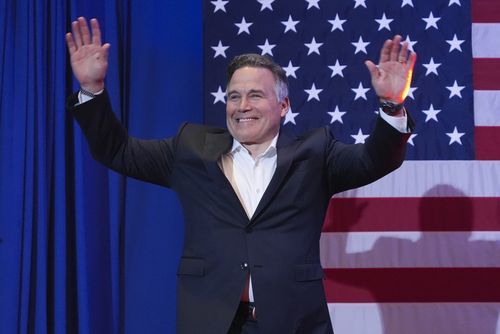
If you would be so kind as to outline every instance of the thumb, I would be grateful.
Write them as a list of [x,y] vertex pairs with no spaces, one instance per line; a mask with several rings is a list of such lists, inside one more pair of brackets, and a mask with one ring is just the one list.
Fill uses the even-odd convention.
[[379,71],[377,67],[372,61],[368,60],[364,62],[368,70],[369,71],[372,78],[373,79],[374,79],[379,76]]
[[102,48],[104,52],[104,57],[105,55],[106,59],[109,53],[109,50],[111,46],[109,43],[107,43],[103,45]]

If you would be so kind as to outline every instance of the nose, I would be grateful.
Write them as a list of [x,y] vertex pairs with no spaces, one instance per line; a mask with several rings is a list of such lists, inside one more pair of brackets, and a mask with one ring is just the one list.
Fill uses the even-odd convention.
[[246,97],[242,97],[241,100],[239,107],[239,111],[242,112],[246,112],[250,110],[251,110],[251,105],[249,99]]

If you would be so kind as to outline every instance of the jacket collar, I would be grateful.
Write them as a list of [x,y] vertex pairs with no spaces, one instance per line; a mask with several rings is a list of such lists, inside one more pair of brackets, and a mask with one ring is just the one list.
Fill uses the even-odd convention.
[[[235,192],[230,183],[225,176],[218,164],[219,158],[224,154],[230,152],[233,146],[233,137],[227,131],[219,133],[208,133],[206,137],[203,157],[205,166],[208,173],[214,181],[222,190],[233,206],[238,208],[240,214],[246,217],[246,213]],[[298,142],[289,137],[281,131],[277,139],[276,145],[277,153],[277,165],[276,170],[253,215],[247,224],[253,224],[263,211],[271,202],[289,170],[291,165]]]

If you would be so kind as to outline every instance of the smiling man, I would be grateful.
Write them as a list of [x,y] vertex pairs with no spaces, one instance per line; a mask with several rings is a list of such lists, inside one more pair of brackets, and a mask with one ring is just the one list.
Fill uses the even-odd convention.
[[255,157],[266,149],[278,134],[281,122],[281,118],[285,116],[289,108],[289,101],[286,82],[286,76],[283,70],[269,60],[259,55],[251,54],[236,57],[228,68],[229,83],[227,89],[227,104],[226,108],[227,118],[227,127],[233,138],[240,142]]
[[94,157],[103,164],[125,175],[167,187],[177,192],[184,211],[185,231],[183,250],[178,269],[177,300],[177,333],[259,333],[264,334],[287,333],[319,334],[333,332],[322,283],[323,273],[319,258],[319,238],[329,200],[333,194],[370,183],[399,167],[404,159],[406,141],[412,126],[402,105],[407,93],[416,56],[408,51],[408,44],[401,44],[401,35],[386,41],[382,47],[378,67],[371,61],[366,62],[374,88],[380,100],[381,110],[375,129],[365,144],[347,145],[337,141],[326,126],[291,139],[280,132],[281,121],[290,108],[286,75],[283,69],[268,57],[252,54],[239,55],[228,65],[227,107],[227,129],[185,123],[174,136],[163,140],[143,140],[131,137],[115,117],[104,84],[107,67],[109,44],[102,45],[98,21],[91,20],[92,34],[84,18],[79,18],[66,36],[73,71],[82,89],[68,99],[68,107],[82,128]]

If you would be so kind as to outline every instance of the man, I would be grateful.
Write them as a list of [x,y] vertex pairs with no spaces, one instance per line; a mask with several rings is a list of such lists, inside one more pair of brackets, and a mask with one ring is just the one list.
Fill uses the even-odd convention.
[[104,84],[109,44],[102,45],[98,21],[91,19],[92,35],[84,18],[72,22],[72,32],[66,36],[73,71],[81,87],[80,92],[70,97],[68,107],[79,123],[89,143],[93,156],[107,166],[128,176],[168,187],[177,192],[184,210],[185,222],[185,240],[178,270],[177,303],[177,333],[310,333],[333,333],[322,283],[323,273],[319,260],[319,240],[325,212],[330,198],[335,193],[370,183],[399,167],[403,159],[410,127],[402,104],[408,91],[416,55],[408,52],[407,44],[401,45],[401,35],[386,41],[382,47],[379,65],[366,61],[374,88],[381,101],[381,112],[375,130],[364,145],[346,145],[334,139],[327,127],[314,130],[297,138],[288,138],[280,132],[280,122],[290,107],[286,75],[283,69],[269,58],[251,54],[236,57],[228,67],[227,106],[227,130],[200,125],[184,124],[175,136],[162,140],[141,140],[129,136],[113,114]]

